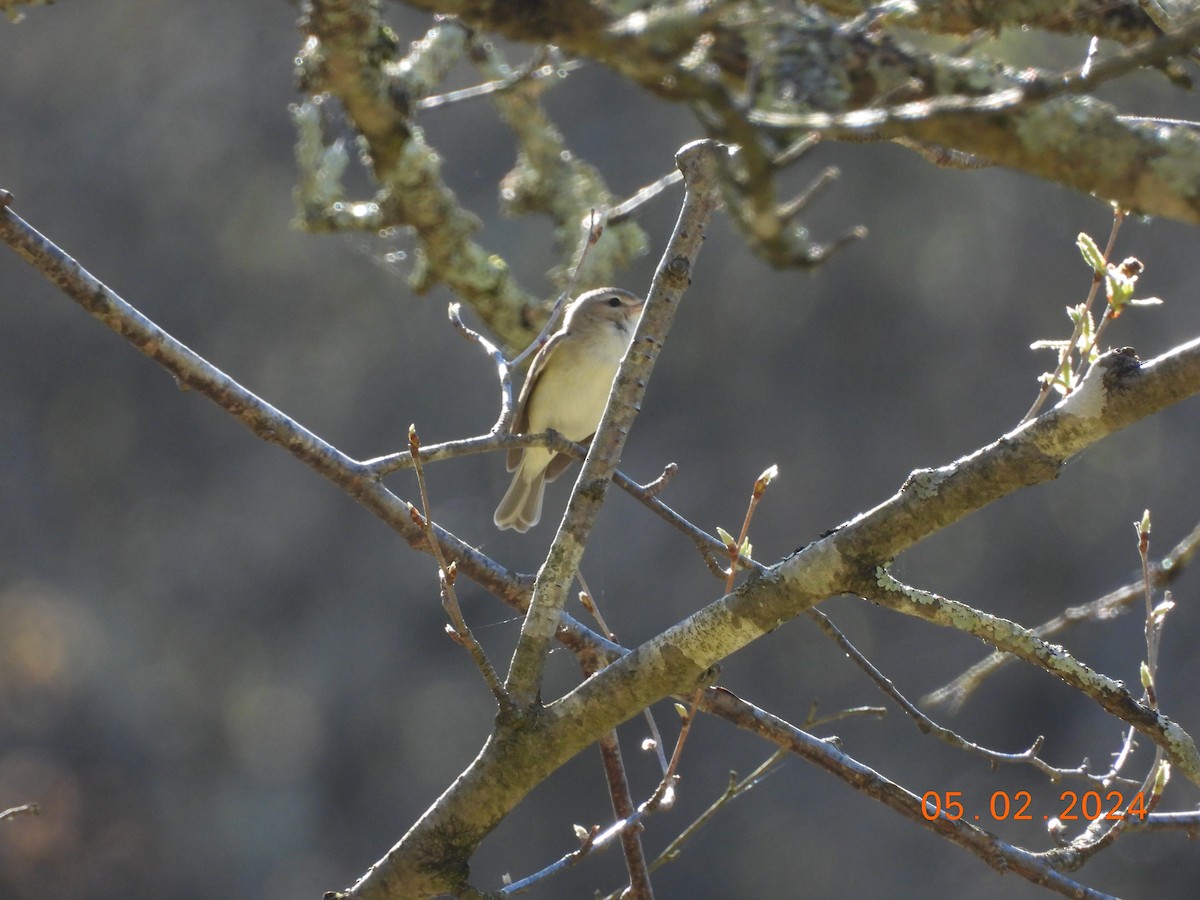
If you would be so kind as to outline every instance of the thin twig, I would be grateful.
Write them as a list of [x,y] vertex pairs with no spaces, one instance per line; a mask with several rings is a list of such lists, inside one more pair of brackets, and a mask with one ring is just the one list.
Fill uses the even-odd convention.
[[576,284],[591,249],[598,243],[604,232],[607,222],[605,216],[593,208],[589,212],[586,218],[586,223],[568,282],[564,290],[564,296],[574,296]]
[[617,223],[628,217],[638,208],[660,194],[669,187],[682,181],[683,175],[679,170],[674,170],[643,187],[625,200],[609,208],[607,212],[607,220],[612,223]]
[[779,206],[777,214],[781,221],[786,221],[795,217],[807,207],[810,202],[827,186],[840,177],[840,170],[835,166],[828,166],[802,191],[790,201]]
[[826,615],[815,609],[809,611],[809,615],[823,632],[835,642],[855,664],[861,668],[883,693],[892,698],[923,733],[930,734],[947,744],[981,756],[993,763],[1029,764],[1047,776],[1051,782],[1057,783],[1064,777],[1079,777],[1098,784],[1104,783],[1104,777],[1089,773],[1086,759],[1080,766],[1070,769],[1051,766],[1038,756],[1045,737],[1039,736],[1026,750],[1015,753],[997,751],[972,742],[953,731],[938,724],[923,713],[900,692],[889,679],[872,664]]
[[557,327],[562,310],[571,296],[571,292],[590,248],[599,240],[600,232],[593,223],[586,235],[567,286],[558,296],[543,327],[536,337],[519,353],[508,362],[509,371],[519,368],[526,358],[540,349],[548,340],[554,327]]
[[[633,800],[616,729],[598,741],[614,814],[617,820],[629,819],[635,812]],[[627,900],[653,900],[653,891],[641,838],[641,829],[636,827],[621,830],[621,840],[629,881]],[[579,662],[585,677],[593,674],[608,662],[600,655],[593,653],[579,654]]]
[[738,781],[735,773],[731,772],[728,787],[715,801],[666,846],[650,865],[650,871],[654,871],[661,866],[676,859],[684,846],[719,812],[732,801],[744,795],[757,786],[778,768],[789,755],[783,750],[777,750],[744,778]]
[[579,600],[584,609],[591,614],[603,634],[611,640],[616,640],[616,636],[605,620],[600,610],[594,594],[591,590],[582,574],[582,570],[578,570],[575,577],[579,582],[582,589],[579,594]]
[[24,815],[39,815],[41,811],[39,804],[35,803],[27,803],[0,811],[0,821],[4,821],[17,818]]
[[541,80],[553,76],[559,76],[576,71],[586,65],[586,60],[577,59],[546,62],[543,54],[539,54],[534,59],[507,77],[492,80],[473,86],[423,98],[415,104],[417,110],[429,110],[499,92],[507,91],[525,82]]
[[[1087,604],[1069,608],[1059,615],[1034,628],[1031,632],[1041,638],[1048,638],[1082,622],[1102,621],[1122,615],[1145,593],[1145,582],[1140,580],[1115,590]],[[1011,654],[994,652],[946,685],[924,696],[920,701],[923,706],[945,705],[955,713],[970,696],[987,678],[1015,659]],[[1163,588],[1175,581],[1188,567],[1200,550],[1200,523],[1164,557],[1149,567],[1150,583],[1154,588]]]
[[452,623],[448,628],[458,643],[467,649],[502,710],[509,708],[511,703],[502,683],[482,647],[473,635],[461,611],[454,585],[458,566],[447,562],[433,532],[429,498],[421,458],[419,437],[414,426],[409,427],[409,442],[423,508],[423,515],[412,508],[413,520],[426,531],[429,547],[437,563],[439,571],[439,582],[443,605]]
[[747,547],[748,531],[756,508],[767,488],[778,475],[778,466],[772,465],[756,479],[739,534],[736,541],[726,543],[726,547],[730,561],[725,586],[726,593],[731,592],[738,567],[739,559],[743,556],[751,556],[750,552],[743,552]]
[[[448,316],[454,328],[464,337],[470,341],[479,345],[495,363],[501,391],[501,410],[497,420],[486,436],[493,436],[507,431],[511,423],[514,411],[512,376],[512,367],[506,360],[502,351],[494,344],[482,335],[465,325],[461,318],[461,303],[451,303],[448,308]],[[409,456],[415,463],[415,458],[410,452]]]
[[646,707],[643,712],[651,736],[643,742],[642,749],[653,749],[659,762],[661,772],[665,776],[668,770],[669,763],[663,748],[663,740],[652,711],[651,707]]

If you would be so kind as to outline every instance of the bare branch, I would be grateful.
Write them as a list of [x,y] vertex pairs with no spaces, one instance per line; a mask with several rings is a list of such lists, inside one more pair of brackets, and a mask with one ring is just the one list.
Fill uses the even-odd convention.
[[1104,709],[1149,737],[1164,751],[1175,766],[1193,782],[1200,783],[1200,756],[1192,739],[1182,727],[1158,711],[1139,703],[1123,684],[1092,669],[1075,659],[1061,647],[1044,642],[1027,629],[1001,618],[984,613],[952,600],[899,583],[880,566],[873,585],[862,584],[861,595],[892,609],[971,634],[1048,672],[1090,697]]
[[[411,520],[412,506],[380,484],[371,468],[354,460],[248,390],[144,316],[16,214],[5,201],[0,206],[0,238],[82,308],[170,372],[180,385],[197,391],[231,414],[262,440],[276,444],[339,487],[372,512],[416,549],[425,548],[426,533]],[[447,560],[455,562],[460,570],[501,598],[523,604],[526,590],[523,580],[465,542],[435,525],[433,531]]]
[[[1143,595],[1146,588],[1144,582],[1139,580],[1119,588],[1087,604],[1068,608],[1061,614],[1034,628],[1033,633],[1041,638],[1047,638],[1066,630],[1082,622],[1107,620],[1122,615]],[[1016,657],[996,652],[977,663],[949,684],[924,696],[920,702],[925,705],[947,705],[952,712],[957,711],[981,683]],[[1200,523],[1164,557],[1150,566],[1150,586],[1159,589],[1169,586],[1186,570],[1200,550]]]
[[[467,339],[477,344],[489,355],[496,367],[501,393],[500,413],[497,421],[488,432],[487,437],[503,434],[508,430],[514,411],[512,376],[512,367],[505,358],[503,352],[492,343],[481,335],[466,326],[461,319],[459,304],[451,304],[448,311],[450,320],[455,329]],[[415,464],[416,457],[411,451],[407,458]]]
[[409,441],[422,503],[422,512],[412,511],[412,517],[415,523],[425,531],[429,547],[438,565],[439,585],[444,607],[451,621],[455,639],[467,649],[502,711],[507,713],[510,702],[501,682],[482,647],[474,636],[462,613],[455,587],[457,566],[447,563],[433,530],[433,522],[428,490],[421,461],[420,442],[414,425],[409,428]]
[[923,733],[930,734],[947,744],[981,756],[994,763],[1029,764],[1044,774],[1054,783],[1066,776],[1081,777],[1099,784],[1104,782],[1103,776],[1089,774],[1086,762],[1071,770],[1051,766],[1038,756],[1044,740],[1040,735],[1027,750],[1014,753],[996,751],[970,741],[952,730],[938,724],[923,713],[902,694],[889,679],[872,664],[820,610],[810,610],[809,615],[823,632],[838,644],[846,653],[886,695],[892,698]]
[[602,504],[609,480],[643,397],[660,348],[666,336],[700,248],[707,223],[717,205],[716,169],[722,148],[711,142],[698,142],[682,149],[676,156],[687,187],[677,227],[664,252],[630,348],[620,366],[605,413],[598,428],[569,501],[567,510],[539,575],[505,685],[519,707],[533,704],[539,693],[543,663],[593,521]]
[[1047,859],[1001,840],[963,818],[951,819],[944,813],[932,816],[921,798],[839,750],[834,742],[815,738],[782,719],[743,701],[735,704],[731,695],[709,690],[708,700],[722,709],[723,717],[840,778],[859,792],[874,799],[913,822],[938,834],[972,853],[999,872],[1012,873],[1068,897],[1116,900],[1063,876]]

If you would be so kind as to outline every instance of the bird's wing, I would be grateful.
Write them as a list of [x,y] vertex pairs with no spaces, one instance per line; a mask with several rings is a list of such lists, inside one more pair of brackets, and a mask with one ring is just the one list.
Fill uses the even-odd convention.
[[[564,335],[561,330],[553,335],[549,339],[535,355],[532,363],[527,373],[519,395],[509,432],[513,434],[523,434],[527,432],[529,421],[528,399],[549,355]],[[515,471],[520,463],[523,452],[523,448],[511,448],[506,455],[507,471]]]

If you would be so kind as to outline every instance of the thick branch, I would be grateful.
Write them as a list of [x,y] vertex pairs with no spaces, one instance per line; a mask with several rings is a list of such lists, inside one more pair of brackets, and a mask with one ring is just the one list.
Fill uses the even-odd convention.
[[748,117],[761,124],[790,127],[800,135],[816,129],[830,138],[862,136],[914,140],[954,149],[1111,200],[1127,210],[1200,224],[1200,136],[1188,124],[1169,124],[1120,116],[1116,108],[1084,94],[1096,86],[1147,65],[1160,64],[1188,50],[1200,40],[1200,18],[1193,19],[1180,30],[1129,49],[1092,67],[1087,74],[1028,74],[956,57],[918,57],[884,41],[872,45],[859,40],[848,52],[874,59],[886,56],[889,74],[914,79],[916,99],[895,106],[861,109],[850,112],[816,112],[793,103],[752,110]]
[[[702,3],[699,13],[684,14],[693,5],[681,4],[617,20],[585,0],[528,3],[529,15],[511,16],[502,4],[478,0],[406,0],[411,6],[456,15],[469,24],[520,41],[555,44],[570,53],[594,59],[663,99],[690,104],[709,136],[741,147],[740,170],[731,189],[731,212],[755,244],[754,222],[772,222],[775,207],[771,148],[788,144],[813,129],[830,138],[870,136],[936,145],[1067,185],[1140,213],[1200,224],[1200,135],[1186,126],[1121,119],[1116,109],[1085,95],[1012,109],[968,112],[962,107],[981,97],[1034,90],[1032,100],[1042,100],[1046,83],[1063,92],[1064,75],[1052,72],[1036,76],[984,59],[917,53],[869,16],[848,23],[810,8],[748,23],[737,21],[724,3]],[[1161,38],[1139,12],[1126,28],[1123,5],[1108,22],[1126,38],[1144,32],[1148,40],[1118,56],[1144,66],[1165,65],[1197,44],[1199,23],[1194,19]],[[896,93],[915,101],[903,115],[888,117],[881,104]],[[1019,13],[1036,24],[1056,19],[1052,3],[1041,9]],[[921,15],[951,14],[955,4],[922,4]],[[768,137],[755,123],[788,126],[792,132]],[[1097,77],[1076,79],[1068,88],[1075,95],[1088,90]],[[684,63],[702,46],[706,65]],[[1097,23],[1110,4],[1090,10]],[[1120,69],[1104,60],[1093,69]]]
[[[1198,525],[1162,559],[1154,562],[1148,567],[1149,585],[1142,579],[1120,587],[1086,604],[1071,607],[1031,631],[1040,638],[1048,638],[1081,622],[1104,621],[1124,614],[1135,602],[1144,598],[1147,588],[1156,593],[1174,583],[1189,567],[1200,548],[1200,525]],[[974,665],[951,682],[921,698],[921,703],[925,705],[945,704],[952,712],[956,712],[979,685],[998,670],[1015,659],[1012,655],[996,651]]]

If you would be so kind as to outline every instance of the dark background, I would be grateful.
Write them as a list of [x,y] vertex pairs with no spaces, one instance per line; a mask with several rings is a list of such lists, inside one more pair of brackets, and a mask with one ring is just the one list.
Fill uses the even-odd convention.
[[[335,488],[171,378],[84,314],[14,255],[1,253],[0,273],[0,808],[37,800],[44,814],[0,824],[0,897],[72,900],[130,897],[294,899],[349,885],[388,849],[473,757],[490,729],[493,703],[466,655],[444,637],[434,566]],[[485,431],[497,414],[491,364],[445,324],[446,291],[416,298],[407,287],[412,245],[362,237],[309,237],[292,229],[295,10],[287,4],[63,2],[0,28],[0,185],[16,194],[15,209],[146,314],[259,395],[353,456],[399,450],[413,421],[426,443]],[[1029,342],[1068,335],[1064,306],[1082,301],[1091,278],[1073,245],[1079,230],[1107,239],[1107,205],[1010,171],[942,172],[894,145],[823,145],[791,176],[794,190],[830,162],[844,175],[805,216],[818,240],[864,223],[872,233],[814,274],[767,269],[718,216],[626,451],[623,469],[646,480],[674,460],[682,470],[664,498],[699,525],[737,531],[753,479],[772,462],[782,469],[751,530],[757,557],[770,562],[892,494],[913,468],[946,464],[1016,425],[1052,357]],[[1155,551],[1162,554],[1197,522],[1195,400],[1106,440],[1071,463],[1056,482],[1009,497],[918,546],[895,564],[901,578],[1031,626],[1137,576],[1134,520],[1153,510]],[[661,897],[1041,897],[1044,891],[983,863],[794,759],[716,819],[655,880]],[[635,645],[722,593],[685,539],[615,492],[590,544],[583,569],[620,638]],[[699,134],[692,119],[589,65],[545,96],[572,149],[599,166],[617,194],[627,194],[669,170],[675,149]],[[883,721],[857,718],[831,726],[847,752],[914,791],[957,791],[987,829],[1037,850],[1051,846],[1039,823],[992,822],[986,810],[992,791],[1030,791],[1037,819],[1062,811],[1058,786],[1027,768],[1000,769],[924,737],[894,708]],[[1047,760],[1105,766],[1124,729],[1048,676],[1015,664],[990,681],[948,725],[992,748],[1018,752],[1043,733]],[[456,105],[421,119],[462,202],[485,219],[479,241],[505,258],[526,287],[549,296],[544,271],[556,261],[547,222],[498,218],[495,187],[515,153],[487,100]],[[826,639],[801,619],[726,661],[723,684],[791,720],[884,700]],[[575,845],[570,826],[611,819],[594,749],[560,770],[497,830],[474,860],[473,882],[486,890],[545,865]],[[1116,251],[1147,263],[1140,292],[1168,302],[1121,318],[1111,339],[1152,357],[1200,332],[1193,296],[1196,230],[1166,221],[1128,221]],[[946,682],[983,653],[979,642],[843,597],[823,607],[911,698]],[[550,491],[546,522],[526,536],[496,532],[490,518],[507,478],[495,455],[439,465],[428,473],[437,520],[506,565],[533,572],[561,512],[570,479]],[[771,748],[717,720],[701,719],[686,752],[679,804],[649,823],[645,843],[653,854],[723,790],[730,769],[745,775]],[[1200,856],[1183,835],[1127,836],[1078,876],[1122,897],[1190,897],[1200,876]],[[1196,575],[1180,580],[1163,648],[1159,692],[1166,713],[1198,732]],[[1143,627],[1137,614],[1070,632],[1065,646],[1105,673],[1136,685]],[[499,665],[506,662],[519,624],[499,601],[460,581],[464,611]],[[1200,117],[1196,99],[1144,74],[1108,92],[1130,112]],[[529,896],[578,897],[619,886],[621,861],[609,852]],[[1076,65],[1087,43],[1014,36],[1003,44],[1015,65]],[[678,209],[675,192],[644,209],[653,250],[620,283],[644,291]],[[658,777],[637,719],[622,731],[635,789],[644,798]],[[429,19],[388,5],[403,38],[418,39]],[[1194,807],[1196,789],[1177,777],[1164,808]],[[556,653],[550,692],[573,683],[573,662]],[[1143,745],[1129,770],[1141,777],[1151,752]],[[397,475],[392,487],[415,500],[415,483]],[[675,713],[664,703],[657,720],[671,736]]]

